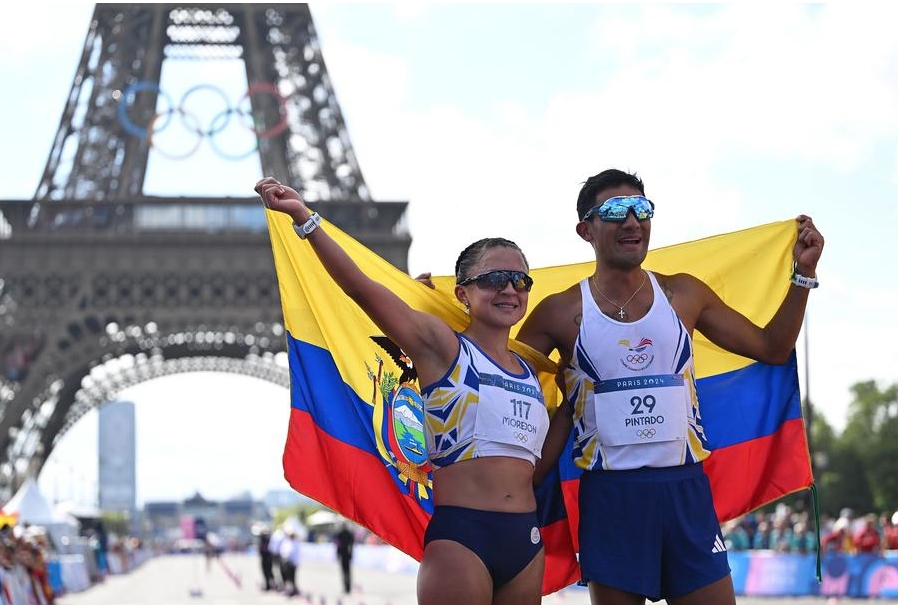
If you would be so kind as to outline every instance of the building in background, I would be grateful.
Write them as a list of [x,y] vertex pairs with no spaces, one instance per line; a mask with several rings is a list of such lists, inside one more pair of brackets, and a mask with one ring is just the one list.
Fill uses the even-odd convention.
[[[271,523],[271,512],[261,500],[255,500],[247,493],[222,501],[207,500],[198,492],[183,501],[162,501],[145,503],[142,515],[142,536],[158,552],[187,552],[201,549],[200,542],[205,538],[224,550],[243,550],[252,546],[254,539],[251,528],[258,523]],[[204,536],[200,536],[200,527]]]
[[274,489],[266,492],[263,498],[263,503],[271,510],[295,507],[296,505],[317,504],[317,502],[291,489]]
[[102,511],[123,513],[130,519],[136,519],[136,427],[134,402],[116,401],[107,403],[99,408],[98,425],[98,504]]

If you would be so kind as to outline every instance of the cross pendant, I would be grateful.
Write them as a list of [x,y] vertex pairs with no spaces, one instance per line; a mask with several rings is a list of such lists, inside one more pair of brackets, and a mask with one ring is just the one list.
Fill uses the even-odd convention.
[[618,309],[620,310],[619,311],[618,314],[621,319],[623,319],[624,318],[626,314],[622,307]]

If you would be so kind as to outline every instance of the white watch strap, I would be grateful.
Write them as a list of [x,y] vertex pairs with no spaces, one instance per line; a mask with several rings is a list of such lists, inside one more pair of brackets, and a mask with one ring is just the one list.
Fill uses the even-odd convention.
[[294,222],[293,225],[294,230],[300,239],[305,239],[318,228],[322,220],[319,214],[316,212],[311,214],[307,220],[301,225]]
[[790,277],[790,281],[797,286],[804,288],[810,289],[817,288],[820,284],[816,278],[810,278],[800,274],[793,272]]

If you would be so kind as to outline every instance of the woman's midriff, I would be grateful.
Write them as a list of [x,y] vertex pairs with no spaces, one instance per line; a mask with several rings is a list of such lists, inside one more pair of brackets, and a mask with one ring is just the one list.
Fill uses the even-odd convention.
[[508,512],[528,512],[536,509],[533,485],[533,475],[534,467],[529,461],[508,457],[494,456],[463,461],[435,470],[433,478],[434,505],[459,506],[481,510]]

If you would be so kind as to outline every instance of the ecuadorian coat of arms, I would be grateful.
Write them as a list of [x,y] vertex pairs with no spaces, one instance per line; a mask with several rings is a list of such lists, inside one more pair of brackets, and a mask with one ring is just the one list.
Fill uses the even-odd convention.
[[376,369],[366,364],[367,373],[373,384],[372,401],[373,410],[372,423],[377,450],[400,490],[416,499],[425,510],[432,512],[432,488],[431,469],[428,461],[424,421],[424,405],[419,388],[416,371],[411,360],[398,346],[385,336],[371,336],[373,340],[390,356],[390,362],[379,355],[375,355]]

